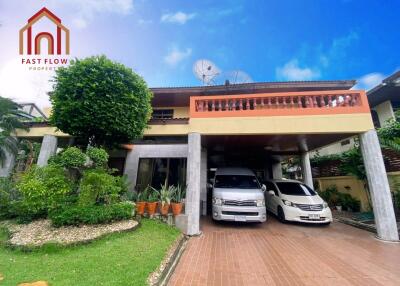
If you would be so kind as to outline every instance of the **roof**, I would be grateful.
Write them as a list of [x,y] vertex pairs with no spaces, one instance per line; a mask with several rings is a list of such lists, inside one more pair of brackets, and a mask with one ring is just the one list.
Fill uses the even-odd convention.
[[218,168],[216,172],[216,175],[247,175],[254,176],[254,174],[250,169],[244,168],[222,167],[224,168]]
[[153,106],[185,106],[189,105],[189,100],[190,96],[223,95],[248,94],[263,93],[286,92],[304,91],[329,90],[347,90],[353,87],[357,81],[353,80],[336,80],[334,81],[302,81],[280,82],[261,82],[237,84],[233,84],[209,86],[176,87],[158,87],[150,88],[154,94],[153,101]]
[[367,97],[371,107],[375,107],[377,105],[385,101],[389,100],[393,101],[396,100],[400,101],[400,70],[386,78],[378,85],[367,92]]

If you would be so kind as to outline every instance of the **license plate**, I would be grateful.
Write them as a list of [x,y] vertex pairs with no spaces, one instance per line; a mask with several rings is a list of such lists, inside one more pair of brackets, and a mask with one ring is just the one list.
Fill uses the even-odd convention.
[[245,222],[246,221],[246,217],[244,216],[235,216],[235,221],[241,222]]
[[309,219],[320,219],[320,215],[318,214],[309,214]]

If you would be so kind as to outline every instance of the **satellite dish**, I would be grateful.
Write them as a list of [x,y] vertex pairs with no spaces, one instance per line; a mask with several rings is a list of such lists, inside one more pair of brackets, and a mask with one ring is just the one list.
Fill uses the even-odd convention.
[[212,62],[208,60],[204,59],[200,59],[195,62],[193,66],[193,72],[197,78],[201,81],[202,81],[203,85],[210,85],[214,84],[214,80],[216,76],[220,74],[220,69]]
[[240,70],[232,70],[234,71],[229,71],[221,73],[216,80],[219,84],[223,84],[227,85],[232,84],[236,84],[249,83],[253,82],[252,78],[246,73]]

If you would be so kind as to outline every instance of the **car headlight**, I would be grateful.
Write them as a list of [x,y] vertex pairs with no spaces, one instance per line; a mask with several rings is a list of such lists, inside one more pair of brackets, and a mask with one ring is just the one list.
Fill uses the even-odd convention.
[[223,201],[221,198],[218,198],[214,197],[212,201],[214,206],[215,205],[221,206]]
[[256,200],[256,203],[257,207],[261,207],[265,206],[265,200],[263,199],[260,199]]
[[329,207],[328,204],[329,203],[323,202],[323,207],[324,209]]
[[296,205],[290,201],[282,199],[283,203],[287,206],[296,207]]

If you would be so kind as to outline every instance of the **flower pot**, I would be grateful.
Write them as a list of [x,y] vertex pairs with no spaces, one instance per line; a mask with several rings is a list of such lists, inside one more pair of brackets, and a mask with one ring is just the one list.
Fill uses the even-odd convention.
[[143,215],[145,211],[145,208],[146,202],[137,202],[136,204],[137,214],[139,215]]
[[181,215],[183,204],[184,203],[171,203],[172,211],[174,215],[175,216],[179,215],[180,213]]
[[166,203],[162,204],[161,202],[160,205],[160,211],[162,215],[167,216],[169,211],[170,204]]
[[153,216],[155,213],[157,208],[157,204],[159,203],[155,202],[146,202],[147,210],[147,212],[149,216]]

